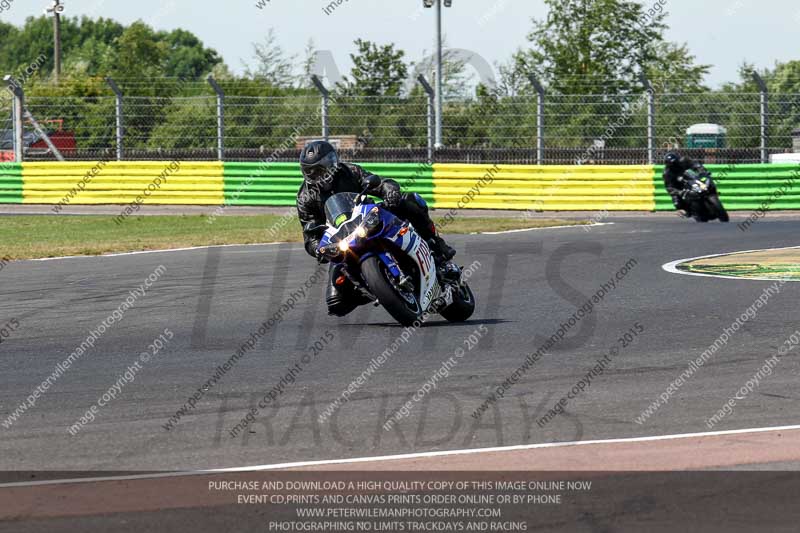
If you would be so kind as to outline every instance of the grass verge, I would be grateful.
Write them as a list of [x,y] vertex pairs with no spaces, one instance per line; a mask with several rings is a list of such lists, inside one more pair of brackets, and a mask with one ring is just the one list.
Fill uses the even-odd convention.
[[[148,216],[130,217],[121,224],[113,223],[113,216],[76,216],[21,215],[0,217],[0,258],[23,259],[54,257],[70,255],[99,255],[108,253],[227,244],[245,244],[269,242],[298,242],[303,239],[296,217],[289,218],[278,215],[232,216],[218,217],[212,221],[205,215]],[[582,224],[587,222],[552,219],[543,219],[463,217],[453,220],[443,231],[444,235],[451,234]]]

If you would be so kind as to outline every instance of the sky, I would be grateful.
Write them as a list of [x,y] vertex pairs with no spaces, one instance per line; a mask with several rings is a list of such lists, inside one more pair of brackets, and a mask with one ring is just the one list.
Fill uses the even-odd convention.
[[[423,9],[421,0],[232,0],[213,2],[209,0],[64,0],[67,16],[84,15],[109,17],[127,24],[139,19],[158,29],[184,28],[198,35],[206,45],[217,50],[234,72],[242,73],[243,62],[252,58],[252,42],[262,41],[269,28],[275,28],[280,45],[290,54],[301,56],[307,41],[312,37],[318,50],[330,50],[340,71],[345,75],[351,65],[349,54],[354,50],[353,39],[361,38],[381,43],[393,42],[407,53],[407,60],[418,61],[433,49],[435,25],[434,9]],[[712,87],[738,79],[738,68],[745,60],[759,68],[770,67],[777,61],[800,59],[797,43],[797,29],[800,24],[800,3],[794,0],[659,0],[668,13],[668,39],[687,44],[700,63],[713,65],[705,82]],[[453,7],[444,9],[444,29],[449,47],[472,51],[491,63],[507,60],[518,47],[525,45],[532,17],[544,18],[546,10],[543,0],[453,0]],[[52,0],[1,0],[10,4],[0,15],[0,20],[22,25],[27,16],[39,16]],[[646,7],[654,5],[658,0],[641,0]]]

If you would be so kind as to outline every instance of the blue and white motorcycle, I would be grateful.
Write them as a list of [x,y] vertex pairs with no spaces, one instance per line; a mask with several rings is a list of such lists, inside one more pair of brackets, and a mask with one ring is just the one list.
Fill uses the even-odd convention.
[[411,225],[395,216],[379,203],[374,203],[365,194],[339,193],[330,197],[325,205],[327,227],[318,249],[321,254],[332,262],[342,264],[344,274],[359,290],[382,306],[402,325],[409,326],[435,312],[451,322],[466,321],[474,312],[475,298],[459,267],[450,261],[444,265],[437,265],[427,242],[420,237]]

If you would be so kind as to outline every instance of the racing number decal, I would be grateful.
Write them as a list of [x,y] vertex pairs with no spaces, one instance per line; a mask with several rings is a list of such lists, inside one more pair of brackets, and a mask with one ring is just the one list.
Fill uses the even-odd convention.
[[430,271],[431,263],[431,256],[429,248],[427,244],[424,240],[420,240],[420,245],[416,251],[416,255],[422,271],[422,275],[426,278],[428,277],[428,272]]

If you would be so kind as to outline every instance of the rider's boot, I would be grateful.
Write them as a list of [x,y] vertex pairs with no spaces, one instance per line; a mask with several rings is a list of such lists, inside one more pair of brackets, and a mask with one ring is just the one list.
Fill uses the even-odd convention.
[[456,254],[456,250],[448,245],[441,236],[435,233],[428,241],[432,253],[439,263],[443,264],[451,260]]
[[448,261],[439,269],[443,280],[450,282],[458,282],[461,278],[462,272],[460,268],[452,261]]
[[439,269],[440,274],[445,281],[455,282],[459,280],[461,275],[461,270],[450,260],[456,255],[456,251],[446,243],[442,237],[435,233],[428,241],[432,254]]

